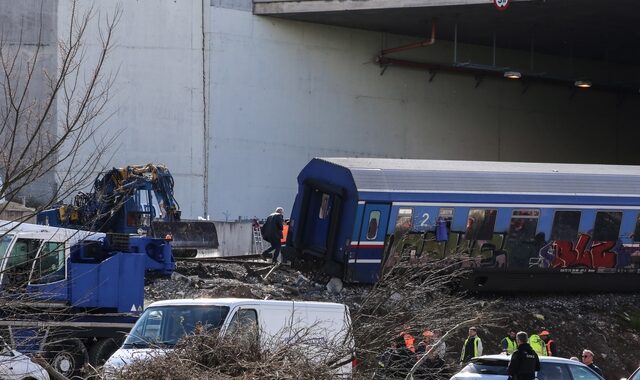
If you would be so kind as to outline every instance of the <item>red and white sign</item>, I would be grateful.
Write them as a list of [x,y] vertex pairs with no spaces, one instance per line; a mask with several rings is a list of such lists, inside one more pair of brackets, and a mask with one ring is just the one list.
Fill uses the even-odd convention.
[[493,0],[494,5],[499,11],[503,11],[507,9],[508,8],[510,4],[510,0]]

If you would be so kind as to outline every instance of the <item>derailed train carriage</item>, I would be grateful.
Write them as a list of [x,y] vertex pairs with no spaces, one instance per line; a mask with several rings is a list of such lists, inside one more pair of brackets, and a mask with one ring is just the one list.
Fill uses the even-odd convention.
[[490,291],[640,291],[640,166],[630,166],[450,161],[355,158],[317,158],[310,161],[298,176],[299,189],[292,211],[288,237],[284,252],[299,265],[354,283],[375,283],[384,265],[409,257],[413,259],[444,259],[449,256],[464,257],[463,263],[472,269],[464,283],[468,289]]

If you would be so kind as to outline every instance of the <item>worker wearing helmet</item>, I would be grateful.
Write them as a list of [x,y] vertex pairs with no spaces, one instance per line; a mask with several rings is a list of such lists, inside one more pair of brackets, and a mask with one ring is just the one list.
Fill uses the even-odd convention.
[[545,342],[547,354],[549,356],[558,356],[557,348],[556,344],[554,340],[550,338],[550,332],[546,330],[543,330],[539,335],[541,339]]

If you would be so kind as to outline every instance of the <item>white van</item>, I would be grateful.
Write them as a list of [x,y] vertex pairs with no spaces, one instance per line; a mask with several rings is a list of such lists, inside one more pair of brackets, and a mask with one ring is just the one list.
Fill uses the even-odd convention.
[[[350,376],[355,359],[349,312],[347,305],[335,303],[292,301],[283,301],[225,298],[219,299],[180,299],[154,302],[147,308],[138,320],[120,349],[113,354],[104,366],[105,378],[109,377],[134,360],[142,360],[165,352],[159,346],[170,348],[184,335],[194,333],[196,324],[201,325],[206,329],[220,329],[221,334],[231,333],[237,329],[255,329],[260,332],[259,338],[262,349],[268,349],[270,345],[285,342],[304,329],[307,335],[305,342],[314,342],[318,347],[330,345],[334,347],[340,345],[348,354],[335,362],[337,376]],[[307,351],[310,356],[316,356],[317,349],[310,347]]]

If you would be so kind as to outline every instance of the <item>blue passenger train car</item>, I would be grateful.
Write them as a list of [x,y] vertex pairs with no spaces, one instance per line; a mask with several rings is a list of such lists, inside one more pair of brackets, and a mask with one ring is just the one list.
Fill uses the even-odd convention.
[[285,251],[298,265],[354,283],[375,283],[383,267],[404,259],[443,259],[449,256],[464,257],[461,262],[473,269],[465,282],[469,289],[494,291],[640,291],[640,166],[630,166],[449,161],[359,158],[317,158],[310,161],[298,176],[299,190],[294,204]]

